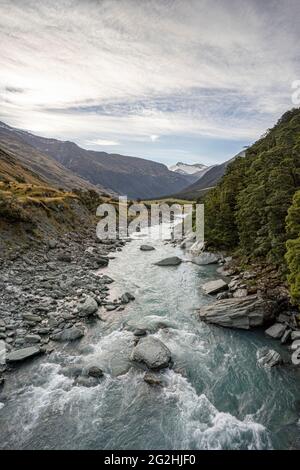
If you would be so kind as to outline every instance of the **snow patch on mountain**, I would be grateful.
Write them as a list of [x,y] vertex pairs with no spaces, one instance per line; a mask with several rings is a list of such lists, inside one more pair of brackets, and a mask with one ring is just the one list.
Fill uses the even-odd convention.
[[196,173],[202,172],[204,170],[208,168],[206,165],[200,163],[190,164],[185,163],[181,162],[179,162],[169,167],[169,170],[175,172],[182,174],[188,175],[192,175]]

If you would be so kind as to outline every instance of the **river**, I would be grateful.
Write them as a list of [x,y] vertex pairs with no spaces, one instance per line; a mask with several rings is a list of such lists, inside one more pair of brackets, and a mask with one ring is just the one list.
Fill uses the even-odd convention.
[[[201,284],[216,277],[216,267],[184,263],[176,267],[157,267],[152,263],[168,256],[184,256],[181,249],[159,241],[152,242],[156,251],[144,252],[139,251],[140,239],[126,245],[103,271],[114,279],[110,296],[115,297],[127,291],[135,295],[136,300],[127,305],[123,312],[106,312],[104,321],[99,320],[91,323],[86,335],[80,342],[66,345],[50,355],[38,358],[21,366],[7,378],[6,397],[0,410],[0,448],[5,449],[256,449],[289,448],[299,446],[300,424],[300,375],[287,366],[269,370],[258,366],[256,356],[257,350],[267,345],[282,352],[284,348],[277,342],[266,338],[262,331],[251,332],[230,330],[207,325],[197,319],[195,309],[214,300],[202,293]],[[143,381],[144,371],[130,363],[128,358],[133,345],[133,329],[144,326],[171,349],[174,367],[162,372],[163,387],[149,385]],[[62,367],[71,363],[97,364],[106,374],[97,387],[72,386],[72,379],[61,373]]]

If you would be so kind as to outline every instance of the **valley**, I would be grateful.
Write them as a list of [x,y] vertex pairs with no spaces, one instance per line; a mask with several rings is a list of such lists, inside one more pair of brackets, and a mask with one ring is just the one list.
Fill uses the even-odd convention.
[[[297,361],[300,320],[298,305],[298,178],[299,166],[297,148],[299,111],[285,114],[276,126],[260,141],[225,164],[207,170],[198,183],[213,171],[214,187],[201,197],[192,189],[190,196],[205,204],[206,245],[197,242],[192,234],[186,234],[184,240],[161,240],[139,231],[130,238],[103,240],[96,237],[96,207],[104,202],[119,207],[116,187],[94,184],[91,177],[84,179],[68,168],[70,152],[78,152],[87,166],[90,158],[98,164],[98,156],[71,144],[55,141],[51,153],[45,146],[46,139],[29,136],[20,137],[20,131],[2,131],[0,174],[0,284],[2,293],[0,305],[0,340],[5,349],[5,360],[0,366],[0,443],[2,448],[100,449],[263,449],[298,448],[300,371]],[[283,176],[285,183],[285,204],[277,214],[276,237],[269,240],[271,230],[259,232],[267,251],[247,251],[251,238],[239,214],[250,199],[256,216],[253,169],[257,178],[264,178],[264,189],[269,191],[267,209],[273,214],[273,197],[281,185],[270,185],[270,178]],[[152,203],[185,204],[190,199],[158,196],[142,199],[147,208]],[[272,147],[277,138],[292,158],[281,165],[281,150]],[[251,226],[272,220],[252,218]],[[120,157],[105,156],[115,164]],[[141,165],[151,171],[152,161]],[[144,425],[151,415],[152,427]],[[291,139],[290,126],[293,130],[295,140]],[[133,160],[138,172],[140,163]]]

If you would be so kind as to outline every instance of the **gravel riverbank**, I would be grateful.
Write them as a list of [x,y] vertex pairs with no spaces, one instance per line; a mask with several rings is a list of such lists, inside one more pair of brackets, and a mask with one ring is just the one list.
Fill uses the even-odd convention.
[[83,336],[92,317],[98,319],[98,309],[103,306],[108,310],[123,309],[122,305],[132,300],[127,294],[112,302],[108,301],[109,285],[114,281],[105,275],[105,269],[116,250],[121,250],[125,242],[120,240],[112,241],[98,240],[92,231],[87,231],[66,234],[60,239],[51,239],[27,251],[16,251],[0,263],[0,334],[1,346],[0,385],[4,383],[6,373],[14,371],[14,364],[39,354],[48,354],[54,350],[58,342],[71,341]]

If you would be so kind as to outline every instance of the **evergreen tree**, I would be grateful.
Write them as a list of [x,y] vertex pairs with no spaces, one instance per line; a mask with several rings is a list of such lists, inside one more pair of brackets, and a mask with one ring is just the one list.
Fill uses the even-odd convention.
[[287,222],[287,232],[290,238],[286,244],[287,248],[287,252],[285,257],[289,268],[288,281],[289,282],[291,298],[296,305],[300,306],[300,191],[297,191],[294,196],[292,204],[288,211]]
[[[285,262],[286,243],[288,236],[286,230],[285,220],[295,192],[300,188],[300,109],[294,109],[284,114],[275,126],[246,151],[246,157],[238,158],[228,166],[226,173],[217,186],[204,197],[205,209],[205,221],[206,239],[209,245],[216,248],[236,250],[245,257],[255,259],[259,258],[282,266]],[[289,243],[296,245],[295,241]]]

